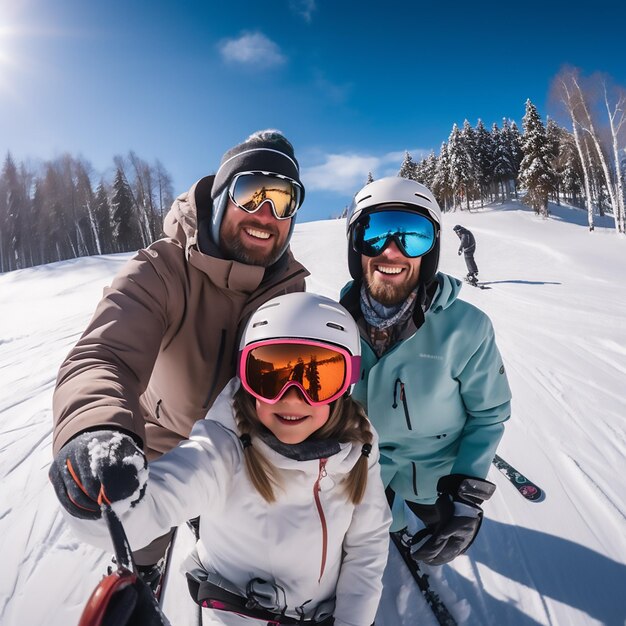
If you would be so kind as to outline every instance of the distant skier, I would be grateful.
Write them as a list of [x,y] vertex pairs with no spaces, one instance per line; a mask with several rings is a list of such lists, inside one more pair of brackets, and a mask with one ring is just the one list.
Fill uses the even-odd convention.
[[[132,437],[120,431],[112,441],[103,429],[81,434],[67,445],[75,450],[71,463],[86,478],[81,501],[66,502],[72,526],[83,539],[107,549],[110,541],[104,521],[79,520],[98,498],[113,502],[132,545],[138,546],[199,515],[199,541],[184,565],[193,600],[205,607],[203,624],[228,625],[253,623],[367,626],[373,623],[382,591],[382,576],[387,560],[391,517],[381,480],[377,439],[361,406],[350,397],[351,387],[360,377],[360,342],[358,326],[338,302],[310,293],[292,293],[272,299],[253,314],[242,335],[238,378],[233,379],[214,404],[206,419],[196,422],[188,439],[145,467],[145,459]],[[315,364],[315,377],[271,376],[275,370],[294,370],[298,363]],[[270,377],[265,385],[258,375],[248,377],[249,365],[261,361]],[[56,464],[68,455],[57,455]]]
[[459,257],[463,252],[468,272],[466,278],[469,283],[476,284],[479,270],[474,259],[474,254],[476,247],[475,239],[471,231],[459,225],[455,225],[453,229],[461,241],[458,253]]

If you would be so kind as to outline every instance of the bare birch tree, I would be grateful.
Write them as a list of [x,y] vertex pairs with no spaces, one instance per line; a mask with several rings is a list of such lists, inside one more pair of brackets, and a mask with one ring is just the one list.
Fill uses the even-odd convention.
[[582,166],[583,174],[583,181],[585,192],[585,200],[588,218],[588,226],[590,231],[594,231],[594,210],[591,186],[590,165],[589,160],[586,156],[581,133],[581,127],[577,117],[580,95],[571,85],[570,76],[571,69],[563,69],[556,78],[553,84],[553,94],[564,107],[570,118],[572,126],[572,131],[575,143]]
[[132,188],[143,233],[143,238],[147,241],[146,245],[154,240],[154,185],[152,179],[152,174],[150,166],[144,161],[138,157],[134,151],[130,151],[128,157],[130,163],[134,174]]
[[[583,79],[577,68],[566,68],[561,71],[556,79],[562,91],[566,96],[568,110],[574,127],[578,126],[579,130],[589,138],[600,164],[614,219],[616,232],[624,233],[624,200],[619,157],[619,143],[626,124],[625,111],[626,100],[621,89],[614,87],[607,89],[607,79],[597,74],[588,79]],[[598,120],[597,102],[601,98],[604,93],[604,102],[608,118],[608,135],[610,139],[606,140],[602,125]]]
[[171,177],[164,167],[162,163],[157,159],[155,163],[155,173],[157,181],[157,190],[159,209],[159,215],[160,221],[157,236],[161,236],[165,214],[172,204],[174,199],[172,181]]
[[616,218],[616,227],[618,232],[626,233],[626,224],[624,190],[624,183],[621,164],[620,151],[623,147],[626,136],[626,89],[612,85],[604,78],[602,84],[605,105],[609,122],[614,163],[616,192],[618,207],[618,214]]

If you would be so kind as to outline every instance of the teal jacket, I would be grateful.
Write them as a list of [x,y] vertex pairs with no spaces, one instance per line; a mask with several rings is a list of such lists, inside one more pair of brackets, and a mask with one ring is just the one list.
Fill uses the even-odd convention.
[[[362,335],[362,374],[352,396],[363,404],[380,437],[381,468],[384,485],[391,487],[402,499],[424,504],[433,504],[437,497],[436,485],[440,477],[456,473],[485,479],[504,429],[504,422],[509,419],[511,394],[501,356],[496,346],[493,328],[487,315],[472,305],[457,298],[461,285],[460,281],[443,273],[437,273],[439,285],[421,325],[412,335],[396,344],[379,359]],[[350,289],[350,282],[342,292],[342,296]]]

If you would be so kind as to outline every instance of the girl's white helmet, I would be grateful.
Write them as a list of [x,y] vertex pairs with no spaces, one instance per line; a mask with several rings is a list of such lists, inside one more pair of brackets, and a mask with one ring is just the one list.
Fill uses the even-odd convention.
[[[348,253],[349,269],[353,278],[358,279],[362,275],[360,255],[354,250],[351,243],[352,231],[355,224],[363,215],[375,210],[393,209],[400,206],[405,210],[413,210],[432,219],[436,226],[436,230],[440,232],[441,222],[441,210],[432,192],[421,183],[397,176],[378,179],[364,186],[354,197],[348,211],[347,221]],[[438,267],[440,245],[438,236],[435,245],[431,251],[422,257],[422,264],[420,272],[420,282],[428,283],[433,279]]]
[[339,303],[329,298],[314,293],[296,292],[276,297],[263,304],[250,317],[241,339],[240,350],[255,342],[282,338],[305,339],[321,341],[343,347],[353,356],[360,356],[361,348],[359,330],[356,323],[348,311]]

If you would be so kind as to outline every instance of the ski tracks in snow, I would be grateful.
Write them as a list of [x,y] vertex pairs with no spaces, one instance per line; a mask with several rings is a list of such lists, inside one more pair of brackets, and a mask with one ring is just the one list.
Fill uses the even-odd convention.
[[[625,450],[623,379],[626,369],[626,292],[618,269],[623,259],[623,243],[597,229],[593,234],[553,220],[536,221],[527,211],[484,211],[462,217],[480,236],[477,259],[483,276],[498,284],[490,291],[463,289],[460,297],[476,304],[491,317],[513,390],[513,418],[507,425],[500,454],[547,491],[544,503],[527,503],[495,469],[489,474],[499,489],[486,505],[484,527],[468,554],[430,573],[434,589],[451,602],[453,615],[465,626],[624,625],[625,542],[623,494],[626,488],[623,470]],[[130,255],[112,255],[71,261],[0,275],[0,370],[3,378],[0,393],[0,545],[4,572],[17,572],[17,576],[0,576],[0,624],[77,624],[83,605],[111,557],[73,540],[62,519],[48,480],[52,419],[50,413],[52,389],[60,363],[83,330],[106,284]],[[297,225],[292,245],[296,257],[312,270],[308,288],[336,297],[348,277],[344,220]],[[434,619],[399,556],[392,549],[377,626],[434,626]],[[457,275],[464,269],[448,220],[442,245],[441,270]],[[459,219],[450,213],[443,220]]]

